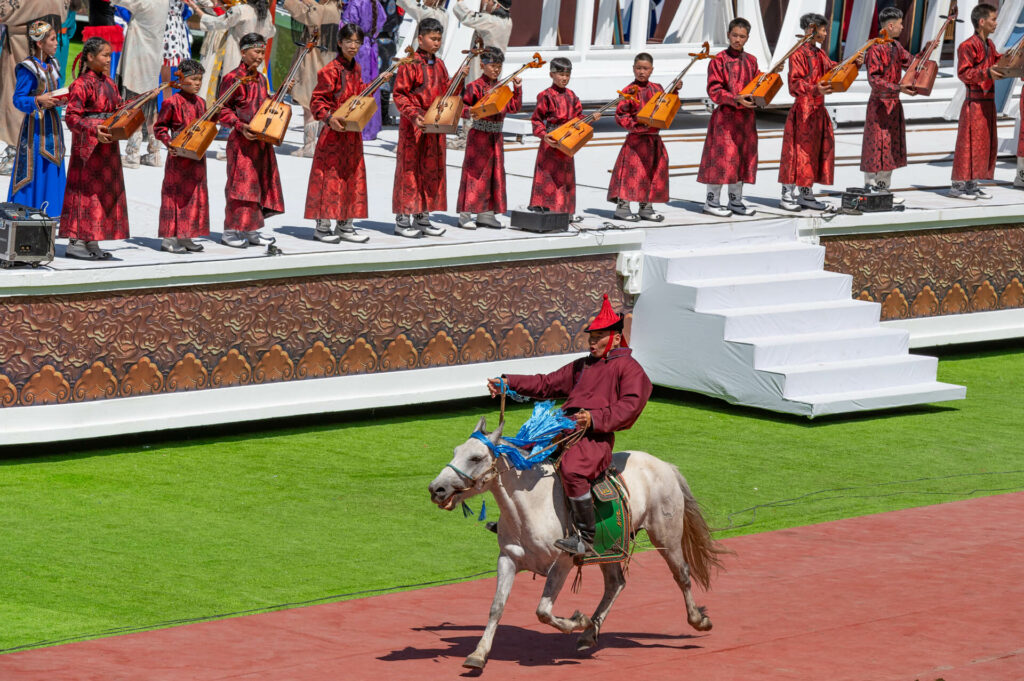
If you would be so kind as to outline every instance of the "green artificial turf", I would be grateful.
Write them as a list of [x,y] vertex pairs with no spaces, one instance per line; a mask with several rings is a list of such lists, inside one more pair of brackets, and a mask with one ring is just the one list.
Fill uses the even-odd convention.
[[[483,401],[384,417],[338,418],[332,423],[184,439],[0,460],[0,529],[0,651],[274,607],[475,575],[493,569],[497,543],[477,519],[440,511],[430,504],[426,487],[483,414],[496,419],[496,404]],[[1024,350],[1006,347],[944,357],[939,379],[968,385],[968,400],[941,406],[816,421],[766,414],[683,393],[659,391],[634,428],[618,437],[618,447],[644,449],[679,465],[715,526],[729,528],[717,536],[756,532],[1024,488],[1020,418],[1020,386],[1024,378]],[[525,420],[530,407],[516,405],[509,418],[512,428]]]

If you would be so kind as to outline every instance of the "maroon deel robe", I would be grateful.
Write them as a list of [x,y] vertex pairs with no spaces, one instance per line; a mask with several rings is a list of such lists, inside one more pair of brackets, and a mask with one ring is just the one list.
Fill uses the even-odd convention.
[[755,56],[742,52],[735,52],[730,48],[719,53],[710,60],[708,67],[707,92],[710,98],[717,106],[710,119],[697,180],[700,184],[724,185],[742,182],[753,184],[756,180],[758,142],[755,111],[736,104],[735,98],[746,85],[759,75]]
[[640,415],[652,392],[652,385],[643,369],[633,357],[630,348],[618,348],[610,351],[605,359],[596,359],[590,356],[578,359],[551,374],[523,375],[507,375],[509,386],[521,394],[541,399],[566,398],[562,408],[568,415],[584,408],[592,415],[592,425],[586,436],[562,455],[560,468],[564,490],[571,499],[589,493],[591,482],[610,466],[615,432],[629,429]]
[[59,237],[93,241],[125,239],[129,237],[129,228],[119,142],[99,143],[96,136],[97,129],[111,113],[121,106],[122,100],[113,81],[107,76],[88,69],[69,86],[69,98],[65,113],[65,122],[72,135],[72,144],[59,232]]
[[[273,145],[264,142],[247,140],[241,133],[269,95],[266,78],[261,74],[257,79],[241,86],[225,104],[218,117],[218,123],[231,129],[227,145],[227,180],[225,188],[226,204],[224,229],[240,231],[254,231],[263,227],[265,217],[284,212],[283,194]],[[237,80],[248,74],[248,68],[243,63],[222,78],[218,93],[222,93]]]
[[347,99],[360,93],[367,86],[362,82],[360,66],[353,61],[346,63],[340,54],[318,72],[316,85],[311,97],[310,108],[315,118],[325,123],[316,147],[310,174],[304,215],[308,219],[331,219],[344,220],[368,217],[367,182],[361,132],[338,132],[330,128],[327,122],[333,114]]
[[607,197],[613,203],[617,199],[650,203],[666,203],[669,199],[668,154],[664,144],[659,135],[660,130],[637,122],[636,115],[647,101],[664,90],[659,84],[649,82],[644,84],[635,81],[623,91],[637,95],[638,100],[626,100],[619,103],[616,109],[616,121],[629,132],[614,166]]
[[897,40],[884,44],[872,45],[864,55],[868,81],[871,87],[871,93],[867,107],[862,149],[861,171],[872,173],[890,171],[907,165],[906,136],[906,127],[899,86],[904,71],[914,58]]
[[790,93],[796,100],[790,110],[785,125],[779,172],[779,183],[808,187],[815,183],[832,184],[834,173],[834,136],[831,121],[824,106],[824,96],[818,92],[818,81],[836,64],[819,47],[805,43],[789,60],[788,84]]
[[958,47],[958,77],[966,86],[966,97],[961,109],[952,172],[952,181],[966,181],[993,178],[997,151],[996,113],[994,99],[994,83],[988,71],[1000,58],[991,39],[983,41],[978,34],[974,34]]
[[[507,208],[506,187],[502,132],[492,132],[471,128],[467,136],[457,207],[458,212],[480,213],[485,211],[505,212]],[[469,108],[485,96],[497,82],[483,76],[467,85],[463,95],[464,115],[469,116]],[[514,87],[513,96],[502,113],[480,120],[501,125],[506,114],[518,113],[522,106],[522,87]]]
[[529,205],[544,207],[556,212],[574,213],[576,206],[575,195],[576,191],[574,159],[543,142],[545,135],[568,121],[582,116],[582,107],[577,95],[567,88],[559,88],[554,85],[540,93],[532,116],[533,134],[542,140],[538,149],[531,196]]
[[[161,197],[158,235],[163,238],[189,238],[209,235],[209,200],[207,182],[206,159],[194,160],[168,154],[166,162]],[[168,146],[177,134],[206,112],[205,99],[181,91],[164,100],[154,130],[156,138]]]
[[[443,95],[449,85],[449,76],[443,61],[420,50],[415,53],[415,62],[398,67],[393,90],[393,100],[401,114],[396,159],[396,170],[393,192],[393,213],[398,214],[413,214],[447,210],[446,181],[446,135],[424,132],[415,125],[415,117],[423,115],[437,97]],[[461,94],[461,84],[457,94]]]

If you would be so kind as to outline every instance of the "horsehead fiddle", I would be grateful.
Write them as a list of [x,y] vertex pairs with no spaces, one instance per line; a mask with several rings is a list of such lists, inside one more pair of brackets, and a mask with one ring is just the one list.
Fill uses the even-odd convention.
[[473,117],[479,119],[490,117],[502,113],[513,96],[513,90],[507,86],[510,82],[528,69],[539,68],[546,63],[539,53],[534,53],[532,60],[528,62],[493,87],[475,104],[471,108],[470,112]]
[[462,51],[466,56],[459,68],[456,77],[452,79],[445,93],[436,98],[429,108],[424,116],[424,133],[450,134],[456,133],[465,106],[461,96],[454,93],[465,78],[464,70],[474,58],[483,52],[483,42],[481,36],[476,36],[473,46],[468,50]]
[[948,16],[940,16],[944,21],[934,40],[928,42],[924,49],[915,56],[900,82],[901,87],[912,88],[916,94],[928,96],[932,91],[938,73],[938,63],[931,59],[932,54],[938,47],[949,26],[955,22],[962,23],[958,16],[957,0],[951,0]]
[[238,79],[229,87],[225,91],[206,112],[177,134],[169,146],[177,156],[193,160],[200,160],[205,157],[206,151],[212,143],[218,132],[218,126],[214,119],[226,103],[242,85],[251,82],[260,77],[258,70],[260,62],[256,62],[250,67],[248,75]]
[[320,39],[320,27],[311,27],[309,38],[300,51],[296,54],[289,71],[278,90],[273,96],[266,99],[248,125],[249,131],[260,141],[280,146],[288,127],[292,113],[291,106],[283,102],[284,96],[291,88],[295,82],[298,70],[303,60],[308,53],[317,47]]
[[546,139],[560,151],[569,156],[573,156],[590,141],[594,133],[592,124],[597,116],[607,109],[618,105],[621,101],[638,99],[634,92],[618,91],[619,97],[607,103],[596,111],[583,117],[577,117],[560,126],[546,135]]
[[798,42],[779,59],[768,73],[760,73],[741,90],[740,96],[750,96],[756,106],[762,108],[767,107],[781,88],[783,83],[781,73],[790,57],[799,49],[813,39],[816,27],[812,25],[804,36],[797,35]]
[[833,92],[846,92],[859,74],[859,68],[855,62],[865,53],[867,49],[874,45],[892,42],[886,31],[882,30],[876,38],[871,39],[856,52],[848,58],[828,71],[819,81],[820,85],[830,85]]
[[345,131],[355,132],[363,130],[376,112],[378,108],[373,94],[387,82],[389,75],[395,72],[400,65],[410,63],[414,60],[415,50],[409,45],[406,49],[407,56],[399,59],[395,59],[388,69],[382,72],[372,81],[360,93],[349,98],[332,114],[331,119],[339,122]]
[[146,103],[157,97],[159,93],[168,88],[180,88],[180,83],[175,80],[161,85],[135,98],[124,104],[105,120],[102,125],[110,135],[113,141],[127,140],[140,129],[144,122],[145,116],[143,109]]
[[647,126],[660,129],[666,129],[670,127],[681,106],[679,96],[674,92],[681,84],[686,74],[694,64],[701,60],[711,58],[709,42],[704,42],[701,51],[697,53],[689,53],[691,60],[669,85],[665,90],[649,100],[637,114],[637,120]]

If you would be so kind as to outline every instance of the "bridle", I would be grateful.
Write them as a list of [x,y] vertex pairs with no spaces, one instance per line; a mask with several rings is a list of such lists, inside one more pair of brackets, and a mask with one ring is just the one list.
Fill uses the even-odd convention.
[[[496,477],[508,472],[512,467],[507,458],[500,454],[495,453],[492,457],[492,464],[482,473],[477,478],[470,475],[463,471],[452,463],[446,464],[446,467],[451,469],[463,479],[469,483],[468,485],[454,490],[454,493],[459,493],[471,490],[481,484],[490,473],[494,472]],[[497,466],[504,461],[504,470],[499,470]]]

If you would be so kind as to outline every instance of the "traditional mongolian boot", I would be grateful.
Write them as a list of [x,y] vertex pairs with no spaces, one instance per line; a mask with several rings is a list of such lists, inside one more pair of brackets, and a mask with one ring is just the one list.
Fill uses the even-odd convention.
[[829,206],[826,204],[817,200],[814,195],[810,187],[798,187],[799,195],[798,193],[797,201],[798,205],[804,208],[815,210],[826,210]]
[[982,189],[976,180],[967,181],[967,190],[971,192],[976,199],[991,199],[992,195]]
[[640,220],[640,216],[631,212],[630,202],[621,199],[617,199],[614,214],[615,219],[631,222],[637,222]]
[[743,182],[731,184],[728,187],[729,202],[727,208],[737,215],[748,216],[756,215],[756,210],[750,207],[743,202]]
[[224,229],[222,235],[221,243],[234,248],[248,248],[249,242],[246,233],[233,230]]
[[797,202],[797,195],[795,185],[789,184],[783,184],[781,192],[780,207],[784,210],[795,212],[799,212],[803,209]]
[[200,252],[204,250],[204,246],[196,243],[191,240],[191,238],[178,238],[178,243],[189,252]]
[[160,152],[160,142],[153,137],[150,137],[148,141],[148,149],[146,154],[141,156],[140,161],[141,164],[153,167],[163,167],[163,161]]
[[446,228],[442,226],[436,225],[430,222],[429,213],[423,213],[415,214],[415,227],[422,231],[424,235],[433,236],[441,236],[446,232]]
[[310,158],[314,156],[315,149],[320,132],[322,124],[314,119],[311,113],[308,117],[304,115],[303,140],[303,145],[291,153],[292,156]]
[[314,234],[314,240],[320,241],[325,243],[336,244],[341,241],[341,237],[333,232],[332,232],[329,219],[317,219]]
[[122,157],[122,165],[124,168],[135,169],[139,168],[141,164],[141,155],[142,132],[140,128],[129,139],[125,148],[125,152]]
[[183,254],[188,252],[183,246],[179,244],[179,240],[176,238],[163,238],[161,244],[161,251],[178,254]]
[[353,218],[344,221],[336,220],[336,224],[334,234],[343,240],[353,243],[365,243],[371,238],[367,234],[355,231]]
[[707,190],[706,201],[703,208],[703,212],[718,217],[729,217],[733,214],[731,210],[721,205],[720,201],[722,185],[707,185]]
[[478,214],[476,222],[478,226],[491,228],[494,229],[502,229],[503,225],[497,220],[493,211],[485,211]]
[[12,171],[16,152],[16,145],[8,145],[0,157],[0,174],[5,175],[10,175]]
[[1014,188],[1024,189],[1024,157],[1017,157],[1017,170],[1013,184]]
[[655,211],[652,203],[640,202],[639,205],[638,214],[641,219],[654,222],[664,222],[664,215]]
[[419,238],[423,236],[423,232],[412,224],[410,215],[404,214],[398,214],[396,218],[395,235],[411,238]]
[[572,518],[577,534],[554,541],[555,546],[565,552],[575,555],[594,554],[593,546],[596,530],[596,515],[592,496],[588,493],[585,497],[570,500]]
[[69,243],[65,253],[66,257],[75,259],[92,260],[96,259],[86,247],[86,242],[76,239],[69,239]]
[[[891,192],[891,179],[892,171],[883,171],[876,174],[875,181],[875,187],[877,191],[884,192]],[[893,195],[892,201],[894,205],[899,205],[904,203],[905,199],[894,194]]]
[[98,241],[86,241],[85,246],[86,250],[92,255],[93,259],[102,260],[112,258],[112,254],[99,248]]
[[968,183],[961,181],[953,181],[948,195],[955,198],[974,201],[977,197],[968,189]]
[[460,212],[458,219],[458,226],[463,229],[469,230],[473,230],[477,229],[477,223],[473,220],[471,212]]
[[873,192],[877,191],[877,187],[876,183],[877,175],[876,173],[864,172],[864,187],[865,191],[873,193]]

